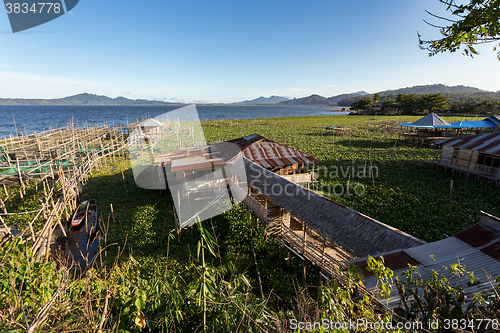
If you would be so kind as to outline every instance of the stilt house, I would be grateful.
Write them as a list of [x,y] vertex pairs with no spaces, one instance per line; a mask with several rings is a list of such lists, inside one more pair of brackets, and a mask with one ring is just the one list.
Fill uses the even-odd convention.
[[437,141],[436,143],[442,145],[442,151],[439,164],[443,166],[450,166],[461,170],[470,171],[473,173],[485,174],[496,178],[500,178],[500,132],[491,132],[477,135],[468,136],[457,138]]

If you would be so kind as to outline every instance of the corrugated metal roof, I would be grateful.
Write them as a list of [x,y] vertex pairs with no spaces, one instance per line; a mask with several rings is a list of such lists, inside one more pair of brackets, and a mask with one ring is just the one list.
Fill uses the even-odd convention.
[[492,115],[494,116],[489,116],[487,119],[491,121],[497,125],[498,126],[500,126],[500,115]]
[[406,249],[403,251],[427,267],[433,266],[440,263],[455,259],[458,257],[464,257],[476,251],[478,251],[466,243],[454,237],[450,237],[445,239],[412,248]]
[[287,166],[295,164],[300,164],[319,163],[319,161],[312,156],[304,152],[270,140],[258,134],[254,134],[252,135],[231,140],[226,142],[237,144],[240,148],[245,158],[265,168],[270,168],[278,166]]
[[318,163],[320,162],[310,155],[303,152],[276,142],[261,141],[252,144],[243,149],[244,157],[265,168],[269,168],[279,166],[286,166],[296,164],[301,164]]
[[[418,269],[419,274],[418,279],[429,280],[434,271],[440,272],[441,275],[449,279],[451,275],[450,271],[444,269],[443,267],[449,267],[455,263],[459,263],[465,266],[466,271],[473,272],[475,277],[479,279],[479,283],[475,285],[468,285],[469,280],[465,276],[458,280],[453,280],[454,288],[463,288],[465,294],[470,295],[493,289],[488,276],[495,277],[500,275],[500,241],[491,244],[481,250],[473,247],[466,243],[455,237],[451,237],[439,241],[418,246],[406,249],[402,251],[418,262],[422,263]],[[377,286],[377,278],[373,274],[369,274],[363,279],[365,287],[375,294]],[[389,303],[389,307],[393,308],[399,305],[400,299],[397,289],[393,283]],[[390,254],[384,256],[385,265],[388,267],[401,265],[399,258],[393,259]],[[397,276],[401,276],[403,272],[407,271],[407,268],[393,269],[393,279]]]
[[500,132],[493,132],[489,133],[485,133],[477,135],[467,136],[459,138],[440,140],[436,142],[438,144],[460,148],[468,149],[485,153],[496,154],[500,154]]
[[475,225],[458,233],[453,236],[465,242],[473,247],[478,248],[482,247],[495,240],[500,239],[500,232],[494,229],[480,223]]
[[[385,266],[390,268],[393,271],[405,268],[408,268],[408,264],[415,266],[420,265],[420,262],[419,262],[404,252],[403,251],[395,252],[383,255]],[[367,268],[368,267],[367,260],[361,261],[353,261],[354,264],[359,267],[363,270],[363,276],[366,277],[374,275],[373,271],[368,271]],[[381,256],[377,256],[373,258],[378,260]],[[347,262],[348,265],[351,262]]]
[[500,261],[500,241],[497,241],[492,244],[487,246],[480,250],[484,253],[497,260],[498,261]]
[[227,141],[227,142],[237,144],[240,148],[242,150],[246,149],[246,148],[255,143],[256,143],[264,140],[271,141],[262,136],[257,134],[253,134],[248,136]]
[[[290,147],[269,140],[259,134],[254,134],[249,136],[235,139],[209,146],[163,153],[158,154],[154,161],[154,165],[160,165],[163,163],[172,163],[172,171],[184,171],[207,167],[214,165],[222,165],[226,162],[231,163],[243,156],[260,166],[267,168],[288,166],[296,164],[320,163],[317,159],[308,154]],[[239,147],[241,153],[237,151]]]

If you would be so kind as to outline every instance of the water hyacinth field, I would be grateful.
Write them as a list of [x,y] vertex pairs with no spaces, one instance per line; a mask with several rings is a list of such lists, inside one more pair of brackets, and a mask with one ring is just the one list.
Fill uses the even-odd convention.
[[[280,245],[242,204],[221,215],[182,231],[180,241],[175,237],[174,204],[169,192],[143,189],[135,184],[129,160],[118,157],[114,162],[110,157],[86,184],[87,193],[97,201],[102,239],[99,256],[92,269],[81,276],[64,272],[52,278],[49,285],[44,274],[55,269],[51,261],[33,264],[30,252],[16,242],[0,250],[0,282],[0,310],[0,329],[26,331],[26,327],[37,322],[39,312],[57,291],[59,297],[38,327],[42,330],[71,331],[88,330],[122,332],[289,332],[289,322],[293,319],[301,321],[328,318],[335,321],[390,318],[388,313],[376,314],[371,304],[363,299],[354,301],[352,295],[360,281],[353,278],[353,284],[341,287],[334,281],[319,283],[319,270],[306,262],[306,275],[304,281],[301,259]],[[253,134],[258,134],[312,155],[322,162],[315,169],[319,176],[312,189],[362,213],[428,242],[444,238],[478,222],[483,211],[500,216],[499,189],[489,184],[483,184],[448,174],[421,161],[439,159],[440,150],[429,146],[413,145],[399,138],[394,124],[414,121],[416,117],[315,116],[305,117],[242,120],[214,120],[202,122],[207,143],[219,142]],[[36,210],[38,200],[16,198],[9,202],[9,211]],[[347,136],[326,135],[326,126],[351,128]],[[35,288],[34,283],[41,280],[49,287]],[[26,227],[16,216],[10,223]],[[450,214],[450,184],[453,179],[453,189]]]
[[[481,215],[480,210],[496,215],[500,215],[500,197],[497,189],[488,184],[483,184],[450,175],[421,162],[423,160],[438,160],[440,155],[439,149],[411,145],[403,140],[396,134],[383,133],[385,126],[414,121],[419,117],[389,117],[337,116],[335,117],[317,117],[287,118],[256,120],[212,121],[206,122],[204,128],[208,141],[227,140],[255,133],[308,153],[321,161],[320,166],[328,169],[317,171],[320,177],[314,187],[321,193],[338,202],[389,225],[429,242],[444,238],[478,222]],[[326,126],[346,127],[351,129],[349,136],[336,136],[326,135]],[[450,215],[450,187],[452,178],[454,182]],[[350,192],[346,193],[348,181]]]

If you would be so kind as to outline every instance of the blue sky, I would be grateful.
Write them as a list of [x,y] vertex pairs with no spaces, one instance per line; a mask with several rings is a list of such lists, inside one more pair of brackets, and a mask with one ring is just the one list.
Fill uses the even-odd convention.
[[45,24],[26,31],[12,34],[6,12],[0,13],[0,97],[31,98],[56,98],[86,92],[116,97],[156,99],[191,102],[232,102],[272,95],[303,97],[316,93],[327,97],[362,90],[372,93],[384,90],[426,84],[466,85],[494,91],[500,90],[500,64],[491,45],[477,48],[482,54],[472,59],[457,52],[430,57],[418,47],[417,30],[426,38],[439,37],[438,31],[426,25],[422,18],[437,24],[442,23],[425,13],[425,9],[438,14],[445,14],[444,6],[436,0],[411,1],[405,0],[283,1],[279,0],[201,1],[113,1],[81,0],[72,12]]

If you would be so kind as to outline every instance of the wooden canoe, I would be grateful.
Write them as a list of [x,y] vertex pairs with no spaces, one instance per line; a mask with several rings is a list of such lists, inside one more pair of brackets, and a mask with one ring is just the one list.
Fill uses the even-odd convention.
[[71,221],[71,224],[73,228],[80,226],[85,219],[86,217],[89,206],[89,196],[85,194],[86,195],[82,195],[81,202],[74,214]]

